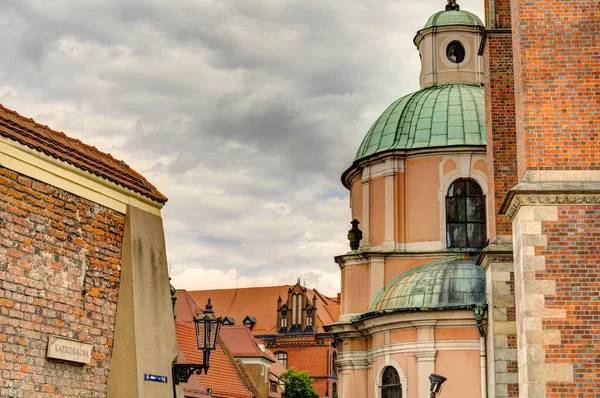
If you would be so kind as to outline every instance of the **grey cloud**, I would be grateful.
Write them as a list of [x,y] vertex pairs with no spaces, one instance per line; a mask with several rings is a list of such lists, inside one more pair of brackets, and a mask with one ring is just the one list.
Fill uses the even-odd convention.
[[[315,2],[300,0],[188,0],[67,1],[7,0],[0,3],[0,33],[2,37],[0,67],[0,94],[4,105],[122,158],[171,198],[163,211],[169,258],[177,275],[196,267],[225,270],[239,267],[244,275],[297,275],[297,269],[321,269],[332,279],[337,270],[332,258],[348,249],[345,237],[350,216],[346,191],[339,182],[340,173],[349,166],[365,132],[391,101],[417,88],[419,58],[411,39],[430,14],[444,7],[444,1],[423,3],[404,0],[335,0]],[[463,0],[460,7],[481,12],[480,0]]]

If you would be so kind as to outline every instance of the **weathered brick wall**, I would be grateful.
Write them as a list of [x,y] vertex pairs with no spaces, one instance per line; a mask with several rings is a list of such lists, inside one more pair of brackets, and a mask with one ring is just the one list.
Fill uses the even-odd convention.
[[555,294],[545,294],[545,310],[562,310],[566,312],[564,317],[544,319],[542,325],[544,330],[559,330],[561,339],[560,344],[551,344],[544,346],[546,363],[553,364],[559,363],[573,365],[572,382],[548,382],[546,386],[547,397],[596,397],[600,391],[600,328],[600,266],[600,206],[576,205],[578,206],[559,206],[556,220],[542,222],[542,230],[547,238],[547,245],[536,250],[536,255],[545,256],[545,269],[536,271],[536,280],[553,281],[555,288]]
[[[49,185],[0,167],[0,396],[21,397],[89,396],[100,397],[105,396],[112,348],[120,274],[120,255],[124,224],[124,215]],[[47,359],[46,352],[49,334],[85,341],[94,345],[93,358],[89,366]]]
[[259,397],[255,398],[268,398],[270,391],[270,385],[268,377],[269,373],[269,369],[265,366],[260,364],[245,364],[244,366],[257,391],[259,392]]
[[518,183],[517,167],[514,84],[512,49],[512,41],[510,31],[488,33],[484,52],[485,82],[486,126],[488,167],[488,202],[489,238],[492,242],[497,234],[506,235],[512,234],[512,224],[510,219],[504,215],[498,213],[508,191]]
[[600,145],[598,126],[600,93],[600,13],[597,0],[558,1],[552,2],[540,0],[512,0],[511,5],[515,75],[516,116],[519,177],[527,170],[566,170],[599,169]]

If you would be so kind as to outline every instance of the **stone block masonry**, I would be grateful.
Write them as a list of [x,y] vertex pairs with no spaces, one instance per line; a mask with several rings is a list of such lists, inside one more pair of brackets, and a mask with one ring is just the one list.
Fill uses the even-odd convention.
[[[0,396],[19,397],[92,396],[105,397],[114,336],[115,319],[120,279],[120,261],[125,215],[52,186],[0,167]],[[84,365],[45,358],[49,335],[55,335],[86,342],[93,345],[91,363]]]
[[[519,376],[521,393],[528,397],[594,397],[600,389],[598,378],[600,371],[600,347],[597,343],[600,339],[600,271],[598,264],[600,253],[600,204],[592,204],[599,199],[591,195],[553,200],[557,205],[550,205],[543,199],[537,201],[546,204],[521,206],[513,219],[515,246],[515,267],[517,314],[517,325],[519,340]],[[531,197],[527,200],[531,203],[536,200]]]

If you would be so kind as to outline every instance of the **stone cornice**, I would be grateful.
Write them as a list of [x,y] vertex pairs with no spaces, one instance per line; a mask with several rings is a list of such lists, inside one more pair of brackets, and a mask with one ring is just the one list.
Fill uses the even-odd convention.
[[495,240],[482,250],[477,260],[477,264],[481,266],[486,271],[491,263],[506,262],[513,262],[513,255],[512,236],[503,236],[499,235]]
[[500,214],[506,214],[511,220],[516,215],[521,206],[547,206],[600,204],[600,191],[591,190],[587,192],[568,193],[568,191],[558,192],[531,191],[527,192],[514,192],[510,193],[500,209]]

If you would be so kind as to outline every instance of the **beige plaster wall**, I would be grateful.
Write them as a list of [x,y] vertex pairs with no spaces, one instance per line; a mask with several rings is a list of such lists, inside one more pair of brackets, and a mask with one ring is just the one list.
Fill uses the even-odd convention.
[[[162,221],[161,217],[128,205],[126,215],[122,257],[120,295],[117,309],[114,350],[108,381],[108,397],[120,398],[125,397],[164,398],[172,395],[171,365],[178,355],[167,268],[167,262]],[[168,377],[169,383],[163,383],[144,381],[142,376],[146,373]]]
[[440,183],[439,178],[439,164],[443,158],[437,156],[406,160],[405,162],[406,184],[406,218],[407,222],[406,229],[406,243],[420,242],[439,241],[440,237],[440,221],[438,193]]
[[435,369],[436,373],[440,374],[448,378],[443,385],[443,389],[440,398],[445,397],[476,398],[481,398],[481,380],[480,353],[477,351],[455,351],[438,351],[436,358]]
[[[421,56],[422,67],[420,74],[420,84],[421,88],[434,84],[453,82],[469,82],[478,84],[483,82],[483,60],[477,55],[480,39],[480,34],[475,32],[458,28],[444,27],[425,35],[419,46],[419,52]],[[464,63],[456,64],[451,62],[447,59],[446,52],[447,45],[453,40],[457,40],[461,42],[465,48],[466,55]]]

